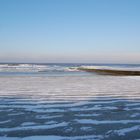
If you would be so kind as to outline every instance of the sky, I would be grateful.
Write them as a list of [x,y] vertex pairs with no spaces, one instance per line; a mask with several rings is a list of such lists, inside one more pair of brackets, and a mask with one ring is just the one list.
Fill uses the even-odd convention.
[[140,64],[140,0],[0,0],[0,62],[28,62],[51,63],[136,63]]

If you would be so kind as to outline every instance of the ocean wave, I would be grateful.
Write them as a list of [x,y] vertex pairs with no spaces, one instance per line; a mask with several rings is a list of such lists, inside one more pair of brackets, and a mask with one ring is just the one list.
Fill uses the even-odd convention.
[[39,64],[0,64],[0,72],[71,72],[80,71],[76,68],[78,67],[61,66],[57,65],[53,65]]
[[77,72],[81,72],[83,68],[84,69],[88,69],[88,70],[92,69],[109,70],[123,70],[136,71],[140,71],[140,65],[132,66],[134,65],[111,65],[103,64],[105,65],[89,64],[90,65],[86,64],[30,64],[26,63],[22,64],[22,63],[20,64],[0,64],[0,72],[3,73],[13,72],[18,73],[18,72],[23,73],[54,73],[66,73],[70,72],[72,73]]

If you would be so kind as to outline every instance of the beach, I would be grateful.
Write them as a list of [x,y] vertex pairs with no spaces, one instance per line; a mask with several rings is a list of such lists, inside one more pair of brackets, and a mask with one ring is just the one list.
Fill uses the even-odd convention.
[[140,79],[139,75],[135,77],[131,76],[113,76],[88,74],[86,75],[54,75],[50,76],[38,75],[37,76],[33,75],[28,76],[22,75],[6,76],[4,75],[0,77],[0,140],[14,140],[18,139],[29,140],[43,139],[64,140],[75,140],[92,139],[99,140],[103,139],[110,140],[126,139],[129,140],[136,139],[140,138],[140,132],[139,134],[140,126]]
[[48,0],[0,0],[0,140],[140,140],[140,0]]

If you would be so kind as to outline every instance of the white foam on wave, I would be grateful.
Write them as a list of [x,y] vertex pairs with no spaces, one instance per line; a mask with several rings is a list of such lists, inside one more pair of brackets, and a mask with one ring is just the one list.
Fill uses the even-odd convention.
[[71,72],[75,71],[79,71],[77,68],[79,67],[73,67],[65,66],[55,65],[39,64],[0,64],[0,72],[44,72],[59,71],[64,72],[64,71],[68,72],[67,71]]
[[42,65],[30,64],[20,64],[10,65],[6,64],[8,65],[0,65],[0,72],[39,72],[37,71],[47,69],[47,66],[46,65]]

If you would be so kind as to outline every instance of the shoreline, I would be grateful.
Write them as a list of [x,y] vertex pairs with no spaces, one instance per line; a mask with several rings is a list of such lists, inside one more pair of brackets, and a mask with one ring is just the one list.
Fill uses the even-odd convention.
[[98,74],[107,75],[122,76],[140,76],[140,71],[125,70],[120,70],[106,69],[95,69],[91,68],[93,69],[84,68],[80,68],[78,69],[83,71],[90,72],[94,72]]

